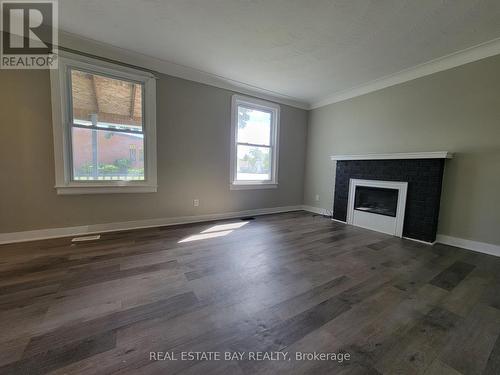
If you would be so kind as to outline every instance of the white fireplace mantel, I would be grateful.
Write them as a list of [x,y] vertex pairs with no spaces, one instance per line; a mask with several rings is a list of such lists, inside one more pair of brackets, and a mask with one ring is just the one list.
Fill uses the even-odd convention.
[[331,160],[339,161],[340,160],[378,160],[401,159],[449,159],[453,158],[453,153],[446,151],[438,151],[436,152],[422,152],[400,153],[392,153],[370,154],[362,154],[340,155],[332,155]]

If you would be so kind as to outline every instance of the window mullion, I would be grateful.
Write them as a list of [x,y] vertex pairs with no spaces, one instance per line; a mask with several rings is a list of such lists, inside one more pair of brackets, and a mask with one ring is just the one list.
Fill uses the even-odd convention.
[[93,130],[104,131],[122,133],[133,134],[144,135],[144,131],[137,131],[124,129],[106,128],[95,126],[89,126],[72,123],[71,122],[69,126],[84,129]]
[[271,148],[274,146],[268,145],[255,144],[251,143],[237,142],[237,145],[253,147],[258,147]]

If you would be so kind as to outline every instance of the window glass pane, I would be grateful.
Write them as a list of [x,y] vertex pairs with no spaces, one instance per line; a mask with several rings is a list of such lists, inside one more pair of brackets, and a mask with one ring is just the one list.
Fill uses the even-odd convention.
[[244,143],[248,143],[262,145],[271,145],[271,113],[263,111],[247,108],[243,106],[238,106],[238,117],[237,142]]
[[260,181],[271,180],[270,148],[266,147],[261,147],[238,145],[237,148],[237,173],[236,180],[249,180]]
[[143,102],[142,95],[142,84],[103,76],[71,69],[72,102],[73,122],[80,125],[95,125],[101,127],[125,129],[135,131],[142,131],[143,120],[142,111]]
[[142,150],[144,146],[144,139],[142,134],[138,134],[88,129],[72,127],[72,142],[73,178],[75,181],[98,180],[144,180],[144,162],[141,158],[137,158],[136,150]]

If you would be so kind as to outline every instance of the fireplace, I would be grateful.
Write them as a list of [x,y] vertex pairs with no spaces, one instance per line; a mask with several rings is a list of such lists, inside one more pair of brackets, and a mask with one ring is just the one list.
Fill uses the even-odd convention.
[[[431,243],[435,241],[438,224],[441,190],[445,161],[453,157],[452,153],[445,151],[413,152],[408,153],[376,154],[332,155],[331,159],[336,163],[333,211],[333,219],[344,222],[348,222],[348,216],[352,217],[355,214],[369,214],[384,221],[395,217],[383,215],[380,209],[376,212],[362,212],[367,209],[377,208],[365,202],[353,199],[352,213],[350,211],[349,198],[356,195],[350,195],[350,183],[352,179],[383,181],[407,182],[407,195],[405,205],[404,227],[401,235],[405,237]],[[355,202],[358,209],[354,209]]]
[[407,182],[401,181],[388,181],[370,180],[350,179],[347,222],[350,224],[377,231],[397,236],[402,237],[407,195]]
[[382,215],[393,217],[396,217],[397,211],[398,193],[397,189],[382,188],[363,186],[356,186],[355,195],[354,210],[372,213]]

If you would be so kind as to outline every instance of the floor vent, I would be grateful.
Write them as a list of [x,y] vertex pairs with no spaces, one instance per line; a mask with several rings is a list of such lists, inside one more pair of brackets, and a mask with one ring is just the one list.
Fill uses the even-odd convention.
[[255,220],[255,218],[253,217],[243,217],[245,218],[241,218],[240,220],[245,221]]
[[81,242],[92,241],[99,240],[101,236],[99,235],[91,235],[93,236],[88,236],[76,237],[72,239],[72,242]]

